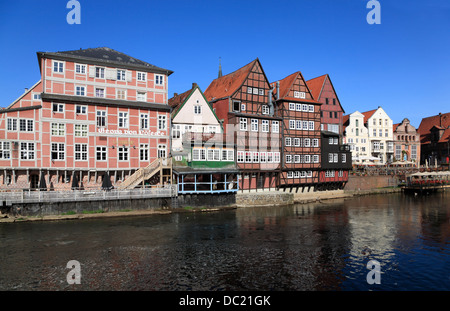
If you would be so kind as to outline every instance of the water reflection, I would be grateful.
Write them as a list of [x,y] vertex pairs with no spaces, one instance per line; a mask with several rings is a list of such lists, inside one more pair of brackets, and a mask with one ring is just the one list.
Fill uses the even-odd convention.
[[[449,193],[441,193],[426,197],[411,197],[398,194],[378,196],[367,196],[301,205],[264,208],[244,208],[231,211],[208,213],[190,213],[118,219],[85,220],[76,222],[1,224],[0,229],[0,289],[7,290],[281,290],[450,290],[449,259]],[[81,263],[82,285],[68,285],[66,263],[73,258]],[[370,259],[381,263],[381,285],[370,285],[365,281],[368,270],[365,266]]]

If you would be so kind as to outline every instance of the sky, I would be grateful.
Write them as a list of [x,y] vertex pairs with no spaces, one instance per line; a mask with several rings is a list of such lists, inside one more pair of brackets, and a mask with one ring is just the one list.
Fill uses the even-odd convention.
[[0,107],[6,107],[40,79],[36,51],[53,52],[106,46],[157,66],[175,71],[169,78],[169,97],[188,90],[195,81],[203,91],[217,77],[220,57],[223,74],[231,73],[258,57],[270,82],[282,79],[294,72],[301,71],[306,80],[329,73],[346,115],[356,111],[362,112],[382,107],[396,124],[407,118],[418,128],[422,118],[450,111],[450,100],[446,97],[450,84],[450,0],[379,0],[381,24],[369,24],[366,18],[373,7],[367,8],[368,0],[226,0],[183,0],[127,0],[80,0],[81,24],[68,24],[66,18],[71,9],[66,7],[68,0],[44,0],[38,1],[0,0],[0,60],[1,64],[0,87]]

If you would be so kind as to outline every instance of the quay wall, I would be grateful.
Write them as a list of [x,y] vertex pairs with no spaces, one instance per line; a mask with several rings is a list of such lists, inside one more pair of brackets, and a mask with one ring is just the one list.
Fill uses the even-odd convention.
[[294,204],[294,193],[273,190],[271,191],[265,191],[243,192],[238,192],[236,195],[236,207],[257,206],[266,206],[283,205]]
[[379,189],[380,188],[395,187],[399,184],[399,180],[398,176],[392,175],[365,176],[350,175],[347,183],[344,188],[345,191],[354,191]]

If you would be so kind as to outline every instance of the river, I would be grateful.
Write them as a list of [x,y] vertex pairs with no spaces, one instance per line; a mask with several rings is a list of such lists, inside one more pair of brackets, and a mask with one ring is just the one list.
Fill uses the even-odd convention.
[[[450,192],[420,197],[406,196],[400,193],[354,197],[346,199],[324,201],[320,203],[273,207],[249,207],[217,212],[178,213],[137,217],[90,219],[67,221],[8,223],[0,224],[0,290],[18,291],[93,290],[133,291],[140,290],[234,291],[249,290],[263,291],[382,290],[450,290]],[[71,259],[80,263],[79,284],[68,284],[67,275],[72,269],[66,265]],[[377,269],[373,266],[367,267],[368,262],[379,264]],[[372,278],[378,282],[368,282],[368,273]]]

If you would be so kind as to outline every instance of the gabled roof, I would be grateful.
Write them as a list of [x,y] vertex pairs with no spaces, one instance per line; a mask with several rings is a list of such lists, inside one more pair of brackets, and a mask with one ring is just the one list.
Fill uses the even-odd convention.
[[75,50],[52,52],[37,52],[40,66],[41,64],[40,59],[43,57],[48,57],[54,59],[80,61],[80,62],[84,61],[89,63],[113,66],[121,66],[125,68],[138,69],[147,71],[164,73],[169,75],[173,73],[173,71],[158,67],[143,61],[130,56],[126,54],[107,47],[99,47],[97,48],[92,48]]
[[214,79],[205,91],[204,94],[208,101],[213,101],[224,98],[231,97],[243,84],[247,78],[251,70],[257,62],[259,62],[258,58],[248,64],[233,72],[218,78]]
[[[279,83],[279,90],[280,94],[277,94],[277,90],[276,83],[278,82],[273,82],[270,84],[273,89],[273,93],[276,99],[280,99],[292,101],[311,102],[311,103],[322,104],[316,100],[312,94],[301,72],[297,71],[282,79],[278,81]],[[312,100],[308,99],[304,99],[296,98],[288,96],[291,89],[295,82],[298,78],[304,81],[306,87],[308,91],[313,99]]]
[[364,116],[364,122],[367,122],[370,117],[372,117],[372,115],[379,109],[373,109],[375,110],[371,110],[366,112],[362,112],[362,113]]
[[[423,118],[417,130],[420,135],[420,139],[421,143],[430,143],[431,138],[430,131],[434,126],[439,127],[437,126],[447,129],[450,127],[450,113],[443,113],[445,114],[440,114],[433,116]],[[443,135],[440,141],[445,137],[447,136]]]
[[171,118],[174,119],[178,113],[179,113],[185,104],[189,99],[194,92],[198,89],[201,94],[205,100],[206,103],[215,117],[218,123],[219,123],[221,127],[222,125],[214,110],[209,103],[204,94],[196,83],[193,83],[193,84],[192,88],[178,95],[173,97],[168,100],[169,104],[172,108],[172,111]]
[[307,81],[306,82],[311,92],[311,93],[316,101],[320,101],[320,97],[322,93],[325,84],[327,80],[328,80],[338,101],[338,102],[343,113],[345,113],[345,111],[340,101],[336,91],[329,75],[328,74],[324,74],[324,75],[311,79]]
[[393,124],[393,132],[395,132],[396,131],[398,127],[401,123],[396,123],[398,124]]

